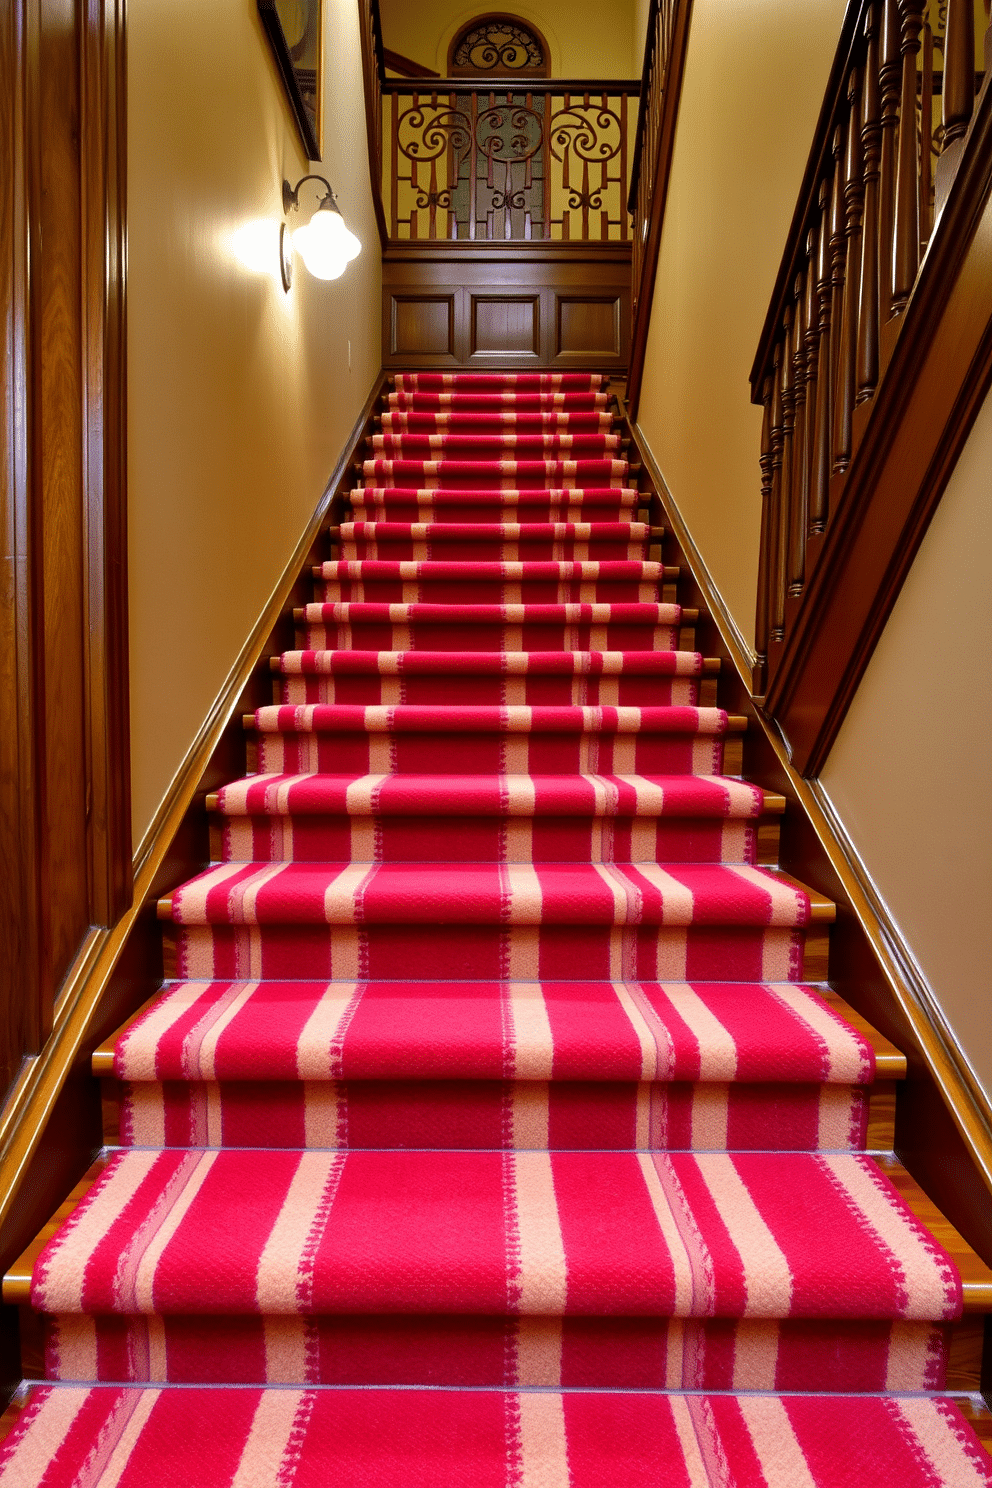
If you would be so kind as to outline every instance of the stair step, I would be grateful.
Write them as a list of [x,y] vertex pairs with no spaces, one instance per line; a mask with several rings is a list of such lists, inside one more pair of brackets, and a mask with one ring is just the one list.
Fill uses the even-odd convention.
[[[543,1390],[481,1391],[213,1388],[204,1386],[157,1390],[37,1386],[5,1445],[0,1482],[27,1485],[40,1453],[61,1442],[66,1483],[81,1481],[95,1439],[120,1442],[112,1462],[120,1488],[169,1488],[183,1481],[230,1488],[236,1483],[283,1483],[289,1488],[331,1483],[347,1488],[373,1483],[379,1488],[509,1488],[518,1483],[594,1488],[613,1481],[631,1488],[676,1488],[676,1484],[761,1483],[832,1488],[870,1482],[878,1488],[976,1488],[991,1481],[979,1441],[950,1402],[909,1396],[845,1397],[625,1393],[617,1394]],[[720,1465],[718,1479],[706,1465],[710,1453]]]
[[[889,1318],[947,1319],[992,1308],[992,1273],[964,1243],[945,1257],[946,1237],[960,1240],[894,1159],[880,1164],[851,1154],[692,1154],[408,1152],[202,1152],[123,1152],[112,1157],[99,1191],[89,1198],[90,1221],[63,1229],[57,1249],[42,1262],[34,1305],[39,1311],[124,1313],[143,1310],[154,1275],[156,1309],[180,1314],[295,1311],[369,1313],[441,1312],[658,1316]],[[168,1248],[155,1247],[156,1264],[121,1284],[128,1250],[153,1208],[168,1225]],[[3,1299],[14,1306],[28,1303],[48,1226],[4,1278]],[[333,1205],[321,1245],[310,1261],[306,1305],[296,1302],[299,1259],[322,1192]],[[693,1208],[712,1270],[698,1272],[669,1222],[683,1201]],[[227,1262],[220,1273],[201,1237],[219,1222],[231,1193],[240,1194],[238,1226],[225,1223]],[[504,1188],[509,1181],[521,1230],[519,1258],[508,1260],[504,1246]],[[266,1244],[277,1220],[285,1237],[277,1248]],[[893,1245],[902,1261],[893,1268],[879,1263]],[[933,1238],[928,1218],[943,1232]]]

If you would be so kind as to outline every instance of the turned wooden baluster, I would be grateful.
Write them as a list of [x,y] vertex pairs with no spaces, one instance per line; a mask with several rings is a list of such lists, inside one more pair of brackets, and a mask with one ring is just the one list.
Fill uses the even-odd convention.
[[942,119],[944,128],[943,151],[965,134],[973,112],[975,95],[975,44],[973,0],[947,0],[947,14],[944,47],[944,65],[942,103]]
[[787,590],[790,594],[799,592],[794,572],[797,529],[800,523],[805,531],[806,485],[808,470],[806,465],[807,445],[807,377],[806,344],[808,329],[806,287],[806,276],[801,273],[796,276],[793,288],[795,307],[793,362],[793,464],[791,482],[791,500],[786,555],[786,578]]
[[891,315],[893,288],[893,251],[899,108],[902,70],[898,0],[882,0],[881,34],[879,80],[881,95],[881,141],[879,175],[879,259],[880,319],[887,321]]
[[862,94],[861,137],[864,159],[864,210],[862,228],[861,290],[858,335],[856,403],[861,403],[872,397],[878,382],[880,305],[879,286],[879,190],[882,141],[881,100],[879,73],[879,8],[876,2],[869,7],[866,19],[867,53]]
[[893,309],[897,314],[904,309],[916,280],[920,259],[919,166],[919,131],[917,119],[917,56],[919,52],[924,0],[898,0],[901,29],[900,42],[902,66],[893,257]]
[[[844,272],[846,251],[844,203],[843,134],[839,127],[835,132],[832,144],[834,168],[831,184],[829,227],[829,243],[831,286],[830,340],[830,374],[832,391],[836,388],[841,344],[841,325],[843,302]],[[831,403],[832,409],[836,399],[832,396]],[[832,440],[832,430],[827,436]]]
[[777,530],[775,534],[775,613],[773,635],[776,639],[784,638],[787,574],[788,537],[791,525],[793,494],[793,441],[795,394],[795,362],[794,310],[790,304],[785,311],[783,321],[783,344],[780,372],[782,414],[781,463]]
[[806,546],[809,530],[810,510],[817,442],[817,422],[820,331],[818,289],[818,254],[819,232],[815,227],[807,235],[807,262],[804,319],[805,326],[806,400],[804,479],[795,537],[792,579],[797,592],[801,592],[806,576]]
[[773,474],[772,453],[772,422],[773,378],[765,377],[762,392],[763,413],[760,458],[762,501],[755,634],[756,663],[754,685],[757,691],[763,692],[768,649],[770,608],[768,551],[771,531]]
[[842,318],[839,342],[834,416],[832,469],[836,474],[845,471],[850,463],[853,407],[855,403],[861,254],[861,225],[864,188],[861,140],[859,75],[856,69],[850,75],[847,93],[849,108],[844,166],[844,214],[845,268]]
[[829,207],[830,185],[824,180],[819,191],[819,227],[816,263],[816,290],[818,302],[817,392],[808,522],[810,532],[817,533],[824,531],[828,515],[829,496],[832,393],[831,388],[831,308],[833,293],[830,247]]
[[782,502],[782,477],[784,414],[782,395],[782,364],[785,357],[784,344],[780,342],[774,348],[773,361],[771,416],[771,494],[769,508],[768,540],[766,546],[768,557],[768,573],[767,584],[770,639],[780,641],[784,638],[784,594],[780,593],[777,580],[777,541],[780,524],[780,513]]
[[921,237],[921,256],[925,251],[933,225],[933,172],[932,167],[934,76],[934,37],[929,22],[925,21],[922,33],[922,58],[919,113],[920,117],[920,182],[919,186]]

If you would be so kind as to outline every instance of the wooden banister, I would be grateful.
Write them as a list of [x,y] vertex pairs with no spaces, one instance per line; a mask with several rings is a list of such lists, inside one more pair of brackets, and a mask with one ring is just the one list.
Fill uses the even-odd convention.
[[[923,0],[863,0],[849,7],[751,377],[752,400],[765,408],[759,462],[763,503],[754,689],[787,737],[800,771],[814,774],[828,751],[992,375],[992,295],[972,242],[990,206],[992,105],[986,85],[974,104],[974,0],[951,0],[945,33],[931,31]],[[966,331],[949,322],[945,341],[940,335],[942,320],[965,315],[961,275],[986,286],[973,297]],[[926,418],[905,418],[913,399],[927,406]],[[918,465],[920,486],[906,491],[907,472]],[[943,99],[943,126],[933,127],[937,95]]]

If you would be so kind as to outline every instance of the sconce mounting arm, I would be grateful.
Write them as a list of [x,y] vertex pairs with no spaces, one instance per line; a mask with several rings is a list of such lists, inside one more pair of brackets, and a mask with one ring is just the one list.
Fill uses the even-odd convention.
[[284,179],[282,186],[283,209],[287,216],[291,209],[299,208],[299,195],[300,189],[304,183],[311,180],[320,182],[327,188],[327,195],[325,199],[336,205],[334,193],[329,181],[320,174],[309,174],[302,177],[295,188],[290,185],[289,181]]

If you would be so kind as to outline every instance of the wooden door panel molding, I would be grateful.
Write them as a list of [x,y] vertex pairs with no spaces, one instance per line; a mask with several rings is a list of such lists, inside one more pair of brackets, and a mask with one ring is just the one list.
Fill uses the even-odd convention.
[[608,362],[623,355],[622,331],[624,323],[622,296],[618,294],[596,294],[574,295],[557,293],[556,298],[556,358],[604,359]]
[[0,17],[0,144],[4,157],[0,203],[0,253],[4,283],[4,364],[0,372],[0,567],[3,591],[0,636],[0,861],[9,867],[0,890],[0,940],[5,952],[0,973],[0,1083],[7,1088],[24,1055],[36,1053],[50,1030],[59,987],[94,925],[110,926],[131,902],[131,858],[128,733],[125,480],[125,143],[124,0],[81,0],[67,25],[64,6],[11,0]]
[[539,360],[541,355],[541,294],[481,294],[469,292],[470,357],[474,360],[492,359]]
[[456,306],[459,290],[452,288],[446,293],[429,294],[407,293],[394,293],[389,296],[388,315],[384,320],[384,330],[388,336],[387,355],[391,358],[425,357],[432,362],[439,360],[455,361]]

